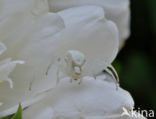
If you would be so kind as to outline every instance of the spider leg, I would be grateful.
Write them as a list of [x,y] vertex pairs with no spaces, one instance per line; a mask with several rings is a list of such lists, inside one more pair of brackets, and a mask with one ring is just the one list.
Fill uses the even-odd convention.
[[111,64],[109,67],[108,65],[108,69],[110,69],[111,70],[113,74],[116,79],[117,83],[119,83],[120,82],[119,77],[115,69]]
[[104,73],[102,72],[99,73],[94,75],[93,74],[93,78],[96,80],[97,80],[97,76],[98,76]]
[[60,72],[61,72],[63,67],[62,66],[62,62],[61,58],[58,58],[57,61],[57,66],[56,77],[57,79],[56,84],[58,84],[62,78],[61,76],[60,78]]
[[109,66],[104,70],[111,75],[115,80],[116,84],[116,88],[118,91],[119,83],[119,77],[115,69],[111,64],[110,66]]
[[82,82],[82,78],[78,79],[80,80],[79,82],[79,86]]

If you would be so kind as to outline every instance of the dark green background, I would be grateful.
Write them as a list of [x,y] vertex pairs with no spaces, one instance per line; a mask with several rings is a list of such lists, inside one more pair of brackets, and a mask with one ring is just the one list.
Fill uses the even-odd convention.
[[156,110],[156,0],[131,0],[131,35],[127,41],[125,46],[121,51],[118,56],[114,64],[118,71],[120,78],[121,83],[120,81],[122,87],[129,91],[132,95],[135,101],[136,106],[136,110],[139,106],[141,109],[152,110],[150,109]]

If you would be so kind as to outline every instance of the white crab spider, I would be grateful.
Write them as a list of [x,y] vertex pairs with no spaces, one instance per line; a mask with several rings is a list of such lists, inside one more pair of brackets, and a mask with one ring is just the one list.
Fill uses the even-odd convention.
[[[83,66],[84,66],[86,61],[85,56],[82,52],[75,50],[71,50],[67,51],[67,52],[64,58],[63,59],[63,60],[65,63],[64,67],[62,64],[64,64],[59,57],[58,61],[60,66],[59,67],[57,73],[57,79],[58,83],[60,79],[59,73],[60,75],[60,70],[64,73],[71,78],[71,82],[73,80],[80,80],[79,84],[81,83],[82,77],[85,71],[84,72]],[[119,78],[116,72],[116,71],[112,65],[108,66],[107,65],[106,69],[103,70],[105,71],[113,77],[114,80],[115,78],[116,85],[118,89],[119,83]],[[94,77],[96,77],[95,74]]]
[[[76,50],[69,50],[66,55],[65,54],[64,60],[66,64],[64,65],[66,65],[64,70],[65,74],[68,74],[66,75],[70,76],[72,82],[73,78],[75,80],[80,80],[79,84],[81,82],[82,76],[81,78],[83,71],[83,69],[82,68],[86,61],[85,56],[84,54]],[[57,77],[59,83],[60,77],[59,79],[59,74],[60,70],[58,68]]]

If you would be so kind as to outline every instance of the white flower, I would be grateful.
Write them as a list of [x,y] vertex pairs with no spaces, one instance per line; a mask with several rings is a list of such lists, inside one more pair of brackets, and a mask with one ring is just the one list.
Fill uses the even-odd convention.
[[[130,33],[129,29],[130,15],[129,4],[129,0],[48,0],[49,2],[50,7],[50,11],[55,12],[69,8],[72,8],[78,6],[93,5],[98,6],[103,8],[107,19],[109,19],[116,23],[117,26],[119,30],[120,42],[120,46],[122,46],[125,40],[129,35]],[[92,14],[92,12],[88,13],[91,14]]]
[[[11,78],[13,83],[13,88],[11,89],[4,83],[0,83],[0,117],[12,114],[16,111],[17,107],[21,101],[23,108],[28,107],[28,109],[24,111],[24,119],[57,118],[59,119],[64,118],[72,119],[81,118],[86,118],[102,116],[120,116],[123,106],[128,109],[133,109],[133,100],[129,94],[129,93],[120,88],[117,91],[113,82],[112,84],[112,77],[106,75],[105,73],[106,78],[100,78],[99,80],[91,79],[92,77],[84,79],[80,85],[76,82],[71,83],[65,78],[57,85],[57,76],[56,69],[59,68],[56,63],[58,59],[62,59],[68,50],[77,50],[85,54],[86,62],[83,67],[86,74],[97,74],[111,64],[118,52],[119,43],[119,34],[118,30],[119,26],[117,22],[114,23],[114,14],[111,22],[108,11],[112,8],[108,6],[107,2],[101,2],[107,6],[106,14],[107,20],[105,17],[105,11],[103,8],[96,4],[96,6],[92,5],[78,6],[73,8],[65,9],[64,8],[59,12],[59,6],[57,12],[53,13],[48,10],[54,7],[48,4],[47,0],[15,0],[11,2],[8,0],[2,0],[0,5],[2,6],[0,10],[0,41],[6,45],[7,49],[0,57],[5,60],[7,57],[24,61],[26,63],[8,72],[1,70],[7,74],[11,71]],[[112,0],[109,4],[110,5],[115,4]],[[128,10],[127,8],[128,2],[125,2],[126,6],[125,9]],[[13,60],[14,66],[17,62]],[[6,61],[7,64],[12,61]],[[4,74],[0,74],[1,78]],[[54,1],[55,4],[58,1]],[[76,102],[73,100],[77,99]],[[8,75],[5,77],[8,78]],[[123,7],[121,3],[121,7]]]
[[[52,85],[46,86],[45,81],[48,85],[49,80],[45,80],[45,72],[48,66],[52,61],[53,57],[53,49],[53,45],[47,43],[51,40],[47,38],[49,38],[64,28],[64,24],[62,19],[56,14],[52,13],[48,13],[48,5],[46,1],[42,0],[32,0],[24,1],[14,0],[14,2],[10,2],[9,0],[1,1],[2,5],[0,13],[0,37],[1,35],[0,41],[6,45],[7,49],[0,57],[3,59],[9,58],[14,59],[19,59],[26,62],[22,65],[20,67],[16,67],[14,71],[10,74],[13,82],[13,89],[10,89],[6,83],[0,83],[0,102],[4,104],[0,108],[0,116],[4,116],[15,112],[17,105],[21,102],[23,102],[25,106],[24,107],[41,98],[43,96],[37,96],[37,93],[41,92],[47,89]],[[36,84],[39,88],[30,90],[30,86],[33,81],[38,83]]]

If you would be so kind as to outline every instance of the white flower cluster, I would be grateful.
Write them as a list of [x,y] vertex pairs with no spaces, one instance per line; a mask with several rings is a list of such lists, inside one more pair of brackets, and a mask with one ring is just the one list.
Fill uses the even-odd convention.
[[[109,67],[116,56],[125,39],[129,36],[129,0],[0,0],[0,61],[0,117],[6,116],[15,113],[20,102],[23,108],[23,119],[135,119],[131,117],[121,117],[123,107],[128,110],[132,110],[134,106],[133,100],[130,94],[126,91],[119,87],[116,89],[112,76],[107,73],[103,73],[101,72]],[[71,57],[67,57],[66,53],[72,53]],[[79,80],[81,77],[81,84],[74,80]],[[10,88],[7,83],[4,82],[9,82]],[[62,73],[66,74],[62,77]],[[16,64],[21,64],[16,67]],[[72,77],[72,83],[70,80]]]

